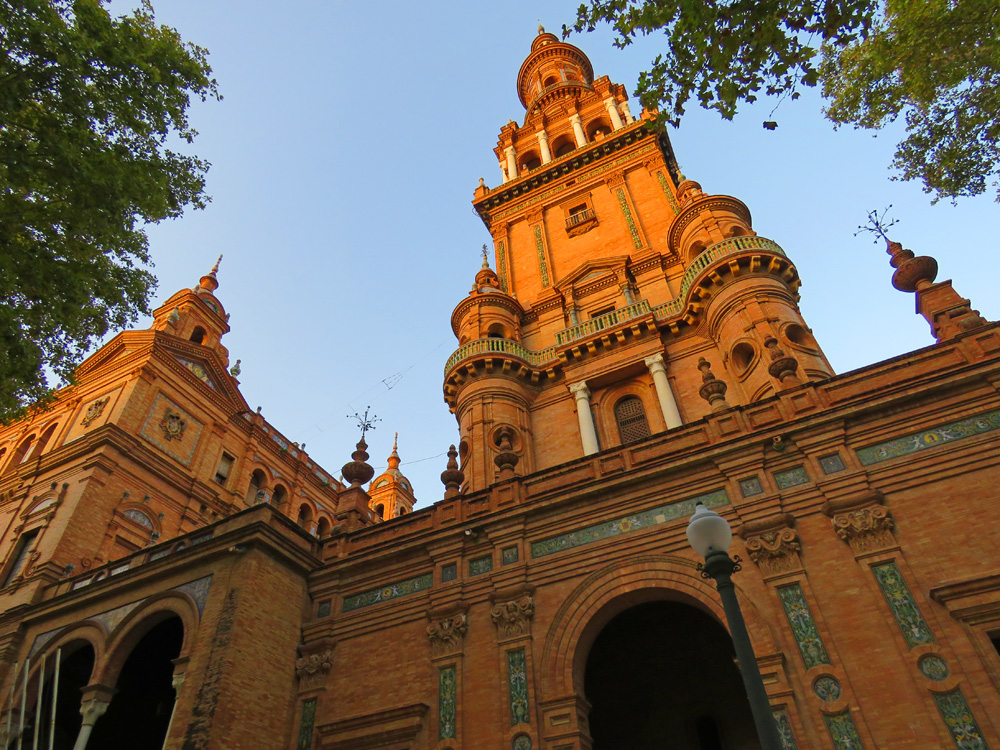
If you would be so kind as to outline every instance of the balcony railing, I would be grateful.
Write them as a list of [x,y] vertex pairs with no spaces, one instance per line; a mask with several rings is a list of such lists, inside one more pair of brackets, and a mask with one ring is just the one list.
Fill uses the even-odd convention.
[[562,345],[594,333],[613,327],[651,312],[651,308],[647,300],[641,300],[636,303],[591,319],[565,329],[556,333],[557,345]]
[[566,219],[566,227],[571,228],[585,222],[596,218],[596,214],[592,208],[587,208],[583,210],[569,215]]
[[[690,287],[698,276],[715,262],[725,257],[750,250],[758,250],[782,256],[786,255],[780,246],[771,240],[762,237],[751,236],[733,238],[714,244],[694,259],[683,275],[678,293],[674,299],[666,303],[652,307],[647,300],[641,300],[633,304],[556,332],[557,347],[652,313],[657,320],[667,320],[679,314],[683,309]],[[538,351],[533,351],[512,340],[497,338],[485,338],[471,341],[461,346],[449,358],[445,367],[446,376],[458,362],[473,356],[492,353],[504,354],[521,360],[536,367],[555,362],[558,358],[555,346]]]

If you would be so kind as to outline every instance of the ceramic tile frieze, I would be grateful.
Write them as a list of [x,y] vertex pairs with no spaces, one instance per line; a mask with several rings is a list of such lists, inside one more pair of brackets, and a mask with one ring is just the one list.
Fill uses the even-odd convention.
[[508,292],[507,265],[505,247],[505,242],[499,241],[497,248],[497,252],[499,276],[502,291]]
[[680,213],[680,207],[662,171],[657,171],[656,175],[662,189],[665,194],[673,212],[676,215]]
[[457,738],[456,697],[456,670],[455,665],[439,668],[439,711],[438,736],[440,740]]
[[632,213],[623,188],[618,188],[615,192],[628,227],[635,249],[642,249],[642,241],[634,221]]
[[518,552],[518,548],[514,546],[502,549],[502,565],[509,565],[518,562],[519,557]]
[[478,576],[492,571],[493,567],[493,561],[492,554],[474,559],[469,561],[469,576]]
[[836,453],[820,457],[819,462],[825,474],[831,474],[846,470],[846,467],[839,453]]
[[815,681],[813,685],[814,691],[819,698],[826,702],[833,702],[838,700],[841,695],[841,688],[840,684],[835,678],[828,676],[822,676]]
[[988,746],[981,732],[962,691],[959,689],[952,692],[943,694],[934,694],[934,699],[938,709],[956,745],[959,750],[988,750]]
[[775,483],[779,490],[783,490],[795,486],[801,485],[810,482],[809,477],[804,467],[800,466],[788,470],[774,473]]
[[824,717],[835,750],[861,750],[864,746],[853,719],[848,711],[834,716],[826,715]]
[[375,604],[429,589],[432,585],[432,574],[426,574],[350,596],[344,598],[342,611],[347,612]]
[[912,648],[916,646],[934,642],[934,637],[929,628],[902,577],[894,561],[873,566],[872,571],[908,646]]
[[794,737],[790,722],[785,711],[773,711],[773,716],[777,727],[780,740],[781,740],[782,750],[799,750]]
[[862,465],[869,465],[917,452],[940,445],[995,430],[1000,429],[1000,410],[990,412],[961,420],[857,450],[857,454]]
[[541,225],[534,226],[534,236],[539,267],[543,287],[549,287],[549,282],[548,272],[546,260],[544,244],[542,236]]
[[778,591],[780,599],[805,665],[809,668],[822,664],[831,664],[830,660],[816,625],[804,596],[804,592],[799,584],[794,584],[789,586],[780,587]]
[[660,524],[691,515],[697,503],[702,503],[709,508],[716,508],[729,505],[728,495],[723,489],[624,517],[532,543],[531,552],[533,558],[538,558],[637,530]]
[[510,706],[511,726],[530,723],[526,661],[525,649],[521,648],[507,652],[508,670],[508,685]]
[[296,750],[311,750],[317,702],[317,698],[312,698],[303,701],[301,714],[299,735]]

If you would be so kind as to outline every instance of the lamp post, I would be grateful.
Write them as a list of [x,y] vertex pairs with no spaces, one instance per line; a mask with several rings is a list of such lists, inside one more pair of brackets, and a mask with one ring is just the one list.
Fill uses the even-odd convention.
[[756,729],[761,742],[762,750],[782,750],[782,744],[736,594],[731,575],[741,569],[739,556],[730,557],[728,552],[732,539],[732,532],[727,520],[698,502],[687,528],[687,539],[696,552],[706,559],[704,564],[699,564],[698,569],[703,577],[714,579],[721,598],[723,607],[730,630],[740,671],[748,697]]

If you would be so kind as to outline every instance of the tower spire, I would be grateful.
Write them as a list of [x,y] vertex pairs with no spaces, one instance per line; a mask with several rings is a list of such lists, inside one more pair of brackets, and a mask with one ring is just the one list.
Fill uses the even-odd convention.
[[200,278],[200,288],[207,290],[209,292],[213,292],[218,289],[219,285],[216,275],[218,272],[223,255],[221,253],[208,274]]

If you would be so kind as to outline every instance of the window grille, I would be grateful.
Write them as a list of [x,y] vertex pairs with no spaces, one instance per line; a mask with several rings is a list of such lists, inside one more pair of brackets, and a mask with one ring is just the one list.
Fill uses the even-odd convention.
[[649,437],[650,431],[641,399],[634,396],[623,398],[615,407],[615,417],[618,427],[621,443],[627,444]]

